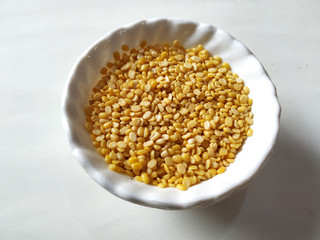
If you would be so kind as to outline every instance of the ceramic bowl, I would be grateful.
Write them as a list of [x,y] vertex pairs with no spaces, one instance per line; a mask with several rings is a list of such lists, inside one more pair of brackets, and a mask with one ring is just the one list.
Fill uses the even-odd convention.
[[[248,48],[224,31],[211,25],[184,20],[164,19],[153,19],[136,22],[108,33],[91,46],[81,56],[75,64],[68,78],[63,96],[63,104],[62,111],[63,125],[74,156],[90,176],[100,185],[111,193],[127,201],[151,207],[166,209],[183,209],[213,204],[223,199],[247,185],[265,164],[275,144],[279,129],[280,109],[275,87],[270,79],[263,66]],[[99,79],[99,71],[112,57],[114,51],[121,51],[121,45],[126,44],[132,47],[138,47],[140,42],[145,39],[150,45],[166,41],[172,41],[178,39],[186,48],[195,46],[201,43],[211,54],[221,56],[223,60],[229,63],[233,71],[239,75],[250,89],[250,96],[253,100],[252,111],[254,115],[253,136],[248,138],[232,164],[228,167],[226,172],[211,179],[191,187],[186,191],[182,191],[172,188],[160,188],[139,182],[127,176],[110,171],[103,158],[93,146],[89,134],[84,127],[86,117],[83,109],[88,103],[92,88]]]

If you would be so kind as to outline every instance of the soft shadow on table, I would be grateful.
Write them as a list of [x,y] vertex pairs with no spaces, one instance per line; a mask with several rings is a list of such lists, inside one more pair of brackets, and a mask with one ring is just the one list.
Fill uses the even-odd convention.
[[176,229],[180,229],[185,232],[188,232],[190,236],[199,236],[199,239],[220,239],[231,226],[239,214],[240,211],[246,196],[246,189],[234,194],[228,198],[211,206],[207,207],[193,209],[189,210],[175,211],[171,214],[170,219],[175,218],[175,223],[182,224]]
[[319,183],[320,183],[319,166],[314,166],[315,159],[320,159],[313,150],[308,148],[308,143],[302,143],[297,136],[294,136],[294,131],[281,127],[280,133],[275,150],[266,166],[260,173],[258,177],[250,184],[248,188],[221,202],[210,207],[184,211],[175,217],[182,218],[186,217],[197,220],[189,221],[190,227],[190,231],[209,231],[215,237],[221,237],[230,231],[227,235],[232,236],[238,232],[252,239],[311,239],[314,232],[317,219],[320,214],[320,194]]
[[317,145],[302,141],[296,134],[295,130],[286,128],[286,126],[282,126],[275,151],[266,167],[248,189],[248,193],[243,207],[243,211],[239,223],[243,231],[252,231],[254,227],[256,237],[263,236],[261,239],[312,239],[319,219],[320,211],[320,193],[319,182],[320,184],[319,165],[314,165],[320,158],[311,147]]

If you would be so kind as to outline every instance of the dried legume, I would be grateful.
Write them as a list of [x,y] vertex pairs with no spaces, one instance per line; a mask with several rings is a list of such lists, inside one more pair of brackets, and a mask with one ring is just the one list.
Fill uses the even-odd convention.
[[190,187],[224,172],[230,163],[234,162],[237,153],[247,138],[254,133],[250,127],[253,123],[253,115],[251,111],[252,99],[247,95],[251,92],[240,77],[231,71],[231,67],[218,56],[213,56],[201,45],[186,50],[176,39],[172,44],[167,42],[155,45],[147,45],[146,41],[142,41],[139,48],[131,48],[125,44],[121,48],[124,52],[114,52],[114,62],[109,62],[100,70],[101,78],[94,88],[89,104],[84,110],[87,116],[85,127],[90,133],[94,145],[113,171],[126,174],[144,183],[155,185],[161,188],[168,187],[175,187],[181,190],[186,190]]

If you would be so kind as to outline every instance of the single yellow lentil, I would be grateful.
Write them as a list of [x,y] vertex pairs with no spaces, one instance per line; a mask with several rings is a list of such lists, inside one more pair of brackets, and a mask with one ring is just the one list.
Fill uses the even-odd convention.
[[225,172],[226,168],[223,166],[221,167],[217,170],[217,174],[223,174],[221,173]]
[[141,170],[143,168],[143,164],[139,162],[138,162],[131,164],[132,171],[133,170]]
[[177,188],[182,191],[186,191],[187,189],[185,185],[181,184],[177,184],[176,187]]

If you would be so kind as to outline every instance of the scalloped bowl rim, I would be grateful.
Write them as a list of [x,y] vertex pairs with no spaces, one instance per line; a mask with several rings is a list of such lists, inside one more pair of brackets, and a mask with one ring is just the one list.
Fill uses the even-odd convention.
[[[184,209],[192,207],[206,206],[217,202],[246,186],[266,163],[271,154],[278,135],[281,110],[275,87],[261,63],[249,49],[229,34],[222,30],[209,24],[175,19],[163,19],[159,18],[139,21],[115,30],[108,33],[89,47],[78,59],[69,74],[62,98],[62,123],[74,156],[90,176],[99,184],[111,193],[125,200],[145,206],[166,209]],[[194,186],[184,192],[171,188],[160,189],[154,186],[147,185],[134,180],[124,175],[112,172],[92,145],[90,137],[83,126],[85,119],[83,109],[89,97],[91,87],[97,82],[100,68],[111,58],[114,51],[119,50],[121,45],[125,43],[132,47],[137,45],[142,40],[147,40],[150,44],[160,41],[170,41],[178,38],[185,47],[190,47],[200,42],[212,53],[220,56],[231,65],[233,71],[239,74],[251,91],[250,96],[254,102],[252,108],[255,122],[252,127],[254,131],[253,136],[247,139],[242,149],[238,154],[235,162],[229,166],[226,172],[211,179]],[[239,162],[250,163],[246,169]],[[267,129],[263,130],[263,122],[269,124]],[[267,114],[261,111],[261,108],[266,108]],[[157,31],[151,36],[150,31]],[[265,145],[261,148],[258,143]],[[263,99],[261,95],[268,98]]]

